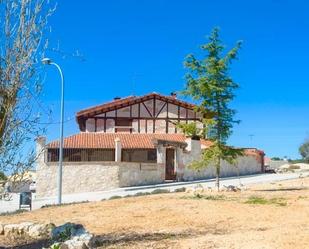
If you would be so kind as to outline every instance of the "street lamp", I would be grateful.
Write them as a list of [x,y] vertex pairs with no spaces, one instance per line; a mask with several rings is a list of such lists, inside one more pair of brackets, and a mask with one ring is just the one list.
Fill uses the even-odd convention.
[[42,61],[43,64],[48,65],[55,65],[58,70],[60,74],[61,80],[61,105],[60,124],[60,137],[59,154],[59,158],[58,177],[58,183],[57,181],[58,189],[58,204],[61,204],[62,200],[62,173],[63,153],[63,130],[64,122],[63,124],[64,116],[64,79],[62,71],[59,65],[53,62],[51,59],[47,58],[43,58]]

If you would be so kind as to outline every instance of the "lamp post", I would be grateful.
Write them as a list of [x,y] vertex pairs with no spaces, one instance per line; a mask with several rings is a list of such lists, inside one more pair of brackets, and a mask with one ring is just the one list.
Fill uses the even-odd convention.
[[63,154],[63,130],[64,122],[63,124],[64,116],[64,77],[61,69],[59,65],[53,62],[51,59],[47,58],[43,58],[42,61],[43,64],[48,65],[54,65],[58,70],[60,74],[61,80],[61,105],[60,124],[60,135],[59,154],[59,158],[58,177],[57,185],[58,187],[58,204],[61,204],[62,200],[62,174]]

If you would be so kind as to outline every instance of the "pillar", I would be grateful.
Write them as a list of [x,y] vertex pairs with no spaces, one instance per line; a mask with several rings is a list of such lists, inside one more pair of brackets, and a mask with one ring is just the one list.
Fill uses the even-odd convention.
[[117,137],[115,140],[115,162],[121,162],[122,148],[120,138]]

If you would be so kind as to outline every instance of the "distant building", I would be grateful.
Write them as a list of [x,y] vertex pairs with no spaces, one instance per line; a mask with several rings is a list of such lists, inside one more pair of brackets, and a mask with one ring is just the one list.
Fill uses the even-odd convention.
[[[192,161],[200,159],[201,151],[211,145],[211,142],[204,139],[194,140],[185,136],[175,125],[180,122],[196,122],[198,127],[202,128],[202,116],[194,111],[194,105],[177,99],[176,95],[166,96],[155,93],[151,93],[140,97],[132,96],[124,98],[116,98],[110,102],[77,112],[76,119],[81,133],[64,138],[64,151],[63,188],[64,193],[99,191],[120,187],[159,183],[169,180],[188,180],[209,178],[214,176],[214,171],[211,167],[199,172],[193,171],[187,167]],[[45,138],[39,138],[38,143],[38,154],[43,150],[38,160],[37,175],[37,197],[56,195],[56,185],[57,163],[59,159],[59,141],[54,141],[45,145]],[[221,176],[258,173],[263,171],[263,152],[254,148],[246,150],[246,156],[239,159],[237,167],[232,167],[223,162]]]

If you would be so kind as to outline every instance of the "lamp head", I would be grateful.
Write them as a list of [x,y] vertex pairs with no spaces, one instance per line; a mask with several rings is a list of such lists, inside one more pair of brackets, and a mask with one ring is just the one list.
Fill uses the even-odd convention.
[[49,58],[43,58],[41,61],[42,63],[46,65],[50,65],[52,62],[53,61]]

